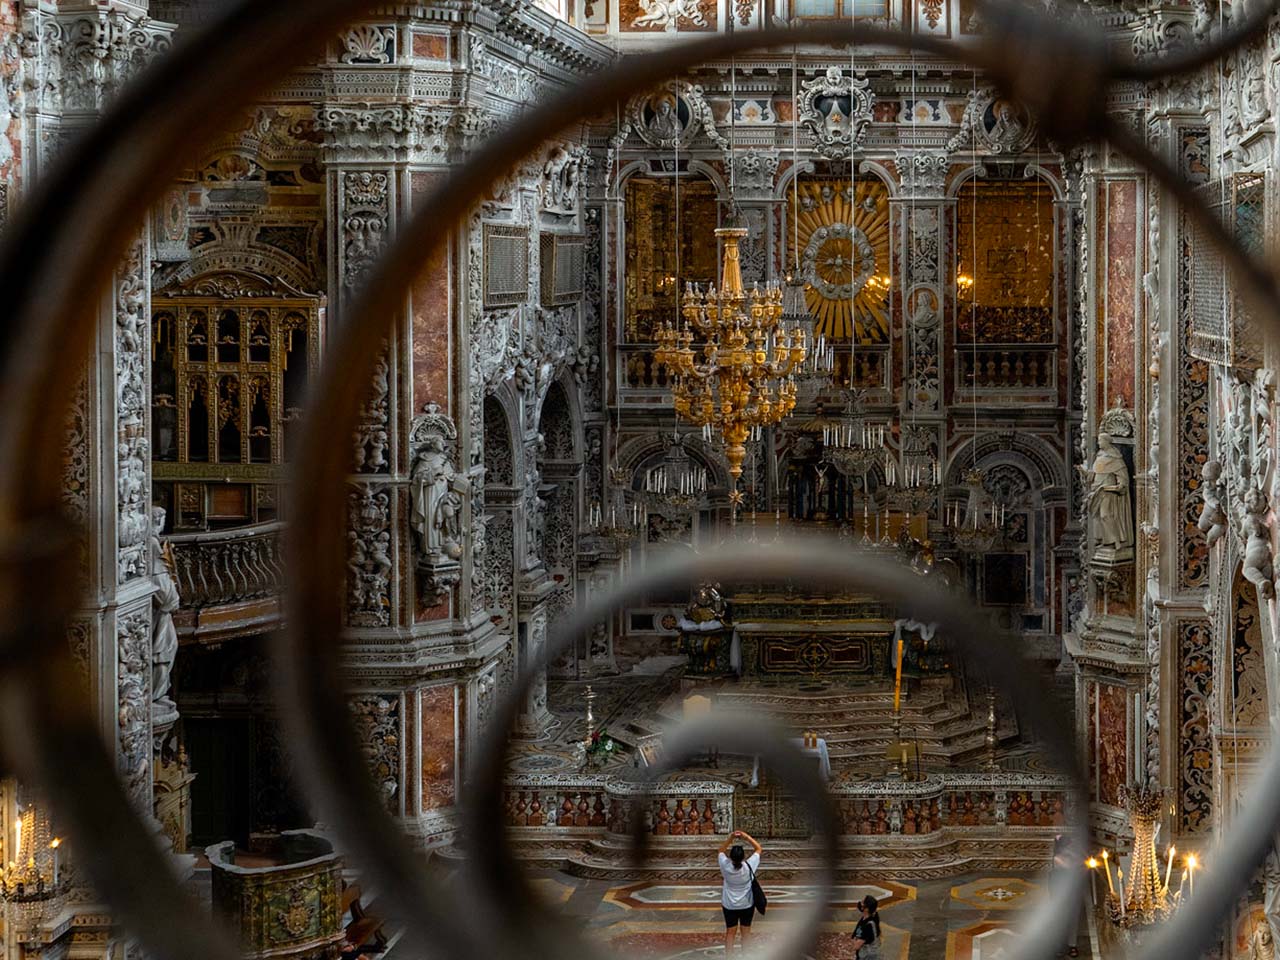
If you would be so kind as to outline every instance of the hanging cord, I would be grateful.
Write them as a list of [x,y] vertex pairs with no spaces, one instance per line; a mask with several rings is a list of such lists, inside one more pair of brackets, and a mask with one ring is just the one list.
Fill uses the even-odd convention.
[[[971,403],[973,438],[973,469],[977,469],[978,414],[977,409],[978,377],[977,328],[977,275],[978,267],[977,244],[978,220],[978,148],[976,131],[980,117],[972,116],[970,126],[974,171],[971,181],[971,254],[973,271],[970,289],[971,357],[972,370]],[[976,114],[978,86],[976,71],[972,75],[973,110]],[[976,527],[981,509],[981,495],[974,504],[974,526]]]
[[[848,204],[850,256],[849,268],[850,274],[850,313],[849,324],[850,346],[850,391],[857,391],[856,361],[857,341],[857,326],[856,293],[854,289],[854,257],[856,249],[854,237],[856,217],[857,191],[856,171],[857,171],[855,139],[853,135],[853,122],[854,86],[856,78],[856,42],[851,36],[850,47],[850,57],[849,108],[845,119],[849,126],[850,140],[850,195]],[[851,31],[856,28],[856,9],[855,0],[850,0],[850,19]]]
[[798,186],[799,178],[798,129],[798,45],[793,45],[792,98],[792,164],[793,168],[792,193],[792,249],[795,281],[799,282],[801,273],[799,243],[799,227],[798,223],[799,211]]

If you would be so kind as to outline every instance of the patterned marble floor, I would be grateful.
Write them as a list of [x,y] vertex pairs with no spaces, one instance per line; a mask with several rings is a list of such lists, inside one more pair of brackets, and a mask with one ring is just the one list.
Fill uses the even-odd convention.
[[[852,905],[867,892],[880,898],[883,930],[882,960],[998,960],[1011,954],[1011,948],[1018,940],[1017,923],[1023,910],[1040,902],[1044,892],[1038,877],[971,875],[923,882],[916,886],[875,880],[836,888],[834,919],[823,927],[815,960],[847,960],[851,955],[849,935],[857,912]],[[571,916],[590,936],[608,945],[620,958],[635,957],[644,960],[694,960],[698,958],[723,958],[723,928],[718,905],[719,886],[659,881],[617,886],[607,882],[583,880],[548,871],[537,874],[536,889],[550,907]],[[777,938],[813,894],[812,887],[768,884],[767,870],[760,875],[770,896],[771,909],[766,918],[757,917],[753,930],[760,945]],[[1078,943],[1080,957],[1095,956],[1082,910]]]

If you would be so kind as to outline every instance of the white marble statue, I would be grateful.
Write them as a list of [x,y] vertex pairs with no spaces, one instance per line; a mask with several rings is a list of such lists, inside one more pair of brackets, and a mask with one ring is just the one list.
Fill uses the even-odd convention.
[[150,545],[150,574],[155,587],[153,598],[154,611],[151,660],[152,664],[152,702],[166,711],[176,710],[176,706],[170,697],[171,675],[179,645],[173,615],[180,606],[180,597],[174,577],[172,551],[168,542],[161,540],[160,533],[164,528],[166,512],[163,508],[153,506]]
[[1251,934],[1249,960],[1275,960],[1275,947],[1273,934],[1266,915],[1261,915],[1255,921]]
[[1098,433],[1098,449],[1092,466],[1079,468],[1089,485],[1086,501],[1095,547],[1094,558],[1101,561],[1132,559],[1134,543],[1133,516],[1131,507],[1130,480],[1128,468],[1120,452],[1113,443],[1108,433]]
[[417,534],[422,552],[430,559],[459,560],[462,554],[461,516],[463,504],[462,496],[470,492],[470,481],[456,471],[447,454],[445,440],[439,436],[429,436],[416,457],[411,474],[412,525]]

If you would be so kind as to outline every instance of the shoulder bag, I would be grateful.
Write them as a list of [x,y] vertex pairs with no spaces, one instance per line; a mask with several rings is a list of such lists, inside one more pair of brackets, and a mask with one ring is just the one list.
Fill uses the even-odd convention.
[[751,873],[751,887],[753,908],[763,916],[767,908],[767,897],[762,887],[756,878],[753,871],[748,864],[748,868]]

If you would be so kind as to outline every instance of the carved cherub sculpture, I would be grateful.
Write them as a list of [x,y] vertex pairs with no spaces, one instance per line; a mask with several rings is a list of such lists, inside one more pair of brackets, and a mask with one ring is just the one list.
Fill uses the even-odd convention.
[[1227,529],[1228,519],[1222,500],[1223,491],[1221,482],[1222,464],[1215,458],[1206,461],[1202,468],[1202,481],[1201,490],[1203,504],[1197,524],[1198,528],[1206,534],[1206,543],[1211,546],[1224,535]]
[[1256,586],[1260,599],[1271,599],[1275,597],[1274,582],[1274,567],[1269,528],[1263,518],[1266,508],[1265,498],[1260,491],[1252,490],[1246,497],[1245,507],[1246,511],[1242,525],[1245,542],[1242,569],[1243,577]]

